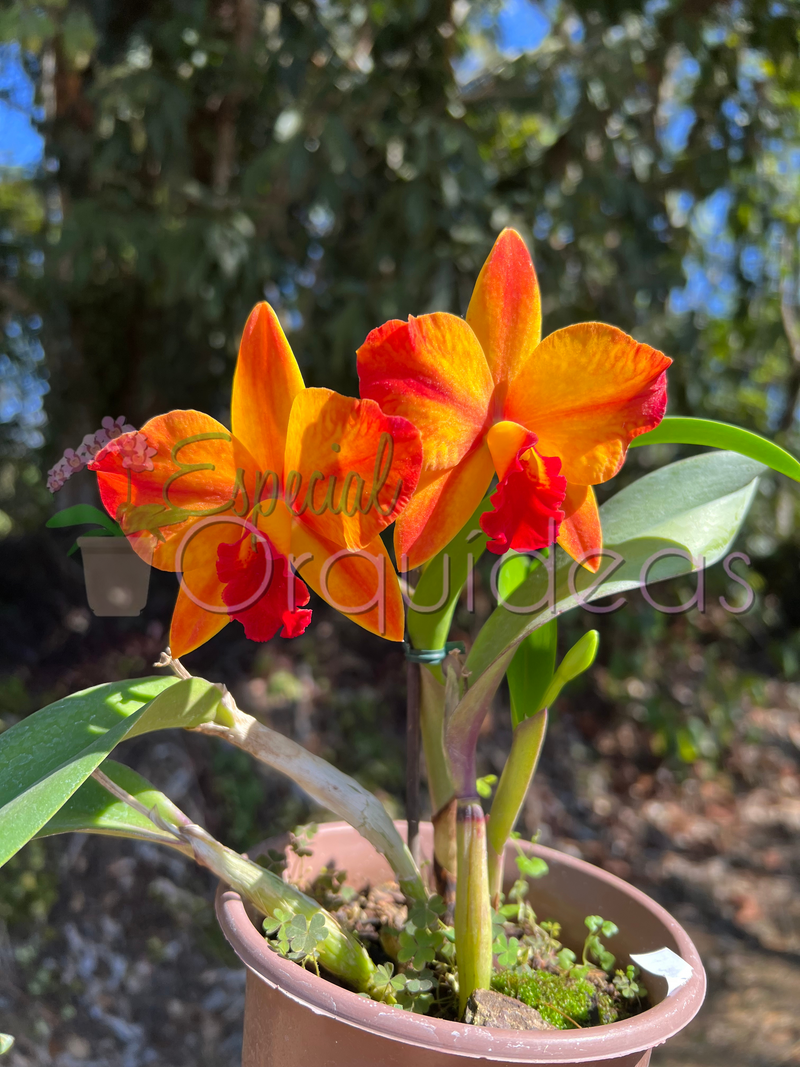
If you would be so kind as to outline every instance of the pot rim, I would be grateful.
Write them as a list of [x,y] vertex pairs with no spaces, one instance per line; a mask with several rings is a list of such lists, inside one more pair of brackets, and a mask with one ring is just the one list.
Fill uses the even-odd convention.
[[100,552],[130,552],[135,555],[135,551],[129,543],[127,537],[110,534],[106,536],[93,537],[82,535],[76,539],[77,543],[81,550],[88,549]]
[[[609,884],[648,910],[670,933],[680,949],[679,955],[694,969],[688,982],[662,1001],[631,1019],[576,1031],[506,1031],[432,1018],[382,1004],[338,986],[275,953],[248,916],[240,894],[220,883],[215,900],[216,915],[224,934],[241,960],[255,975],[310,1010],[379,1036],[431,1051],[496,1062],[531,1063],[544,1054],[547,1063],[578,1064],[644,1052],[664,1043],[686,1026],[701,1008],[706,992],[706,976],[699,953],[683,928],[666,910],[641,891],[607,871],[555,849],[537,845],[531,851],[549,863],[565,865],[579,875]],[[357,834],[347,823],[321,824],[315,841],[346,829]],[[405,831],[405,822],[397,822],[398,830]]]

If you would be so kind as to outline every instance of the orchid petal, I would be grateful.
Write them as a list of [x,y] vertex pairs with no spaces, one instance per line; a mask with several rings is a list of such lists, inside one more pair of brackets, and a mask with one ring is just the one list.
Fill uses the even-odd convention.
[[276,315],[269,304],[262,302],[252,310],[243,333],[234,378],[231,409],[231,422],[234,438],[244,445],[261,471],[272,470],[281,473],[290,411],[295,397],[303,388],[303,380],[295,358]]
[[443,471],[454,467],[471,452],[485,425],[494,387],[486,359],[477,338],[465,321],[451,314],[435,313],[404,321],[394,320],[371,332],[358,352],[358,369],[362,396],[376,401],[387,414],[407,418],[418,428],[422,438],[425,470]]
[[666,369],[672,361],[660,352],[613,327],[599,323],[584,323],[559,330],[544,339],[511,382],[504,406],[504,417],[529,427],[538,435],[538,449],[544,454],[558,456],[562,462],[562,472],[569,481],[579,484],[596,484],[608,480],[621,468],[630,440],[659,424],[666,406]]
[[516,422],[502,421],[492,426],[486,437],[487,443],[498,478],[502,480],[521,453],[537,443],[537,435]]
[[[244,493],[238,488],[231,433],[208,415],[189,410],[171,412],[150,420],[138,433],[121,435],[106,445],[88,465],[96,472],[102,501],[109,514],[118,521],[135,551],[159,569],[176,570],[175,554],[191,526],[210,513],[227,511],[244,504]],[[145,438],[149,449],[157,448],[150,458],[153,468],[135,471],[123,465],[129,447],[135,447],[137,435]]]
[[255,548],[251,535],[246,531],[237,543],[219,545],[216,569],[218,578],[224,585],[222,596],[230,617],[241,622],[248,640],[268,641],[278,633],[283,637],[297,637],[304,632],[311,620],[311,611],[303,609],[311,597],[304,583],[291,572],[288,560],[276,552],[266,537],[255,538]]
[[350,550],[323,540],[302,523],[296,521],[292,534],[293,555],[291,561],[302,579],[334,608],[368,631],[394,641],[402,641],[404,633],[404,605],[397,576],[382,541],[378,538],[361,550]]
[[602,558],[599,554],[603,546],[602,529],[595,495],[592,487],[568,484],[564,504],[565,518],[559,530],[558,543],[573,559],[581,561],[584,566],[594,574],[598,571]]
[[224,598],[225,588],[217,573],[217,561],[222,547],[236,545],[246,533],[254,529],[247,521],[231,514],[220,514],[195,523],[187,532],[175,562],[181,566],[180,588],[172,619],[170,633],[170,648],[174,656],[178,657],[200,646],[222,629],[229,620],[229,610]]
[[511,380],[539,343],[541,336],[541,301],[537,276],[528,250],[520,235],[511,229],[505,229],[499,236],[478,277],[465,318],[481,344],[495,382],[499,383]]
[[292,511],[315,535],[342,548],[359,549],[367,546],[402,512],[417,486],[422,459],[422,449],[418,431],[407,419],[386,415],[374,400],[354,400],[325,389],[306,389],[297,396],[290,416],[284,471],[284,482]]
[[[203,645],[227,625],[230,620],[223,604],[218,612],[211,612],[203,608],[190,597],[182,586],[179,591],[171,621],[169,640],[170,653],[177,658],[183,656]],[[221,588],[215,572],[203,572],[193,584],[193,596],[198,600],[210,603]]]
[[395,529],[395,555],[406,570],[420,566],[436,555],[455,537],[475,511],[491,482],[493,471],[493,463],[486,444],[482,443],[453,469],[437,476],[429,477],[426,485],[417,491],[397,521]]

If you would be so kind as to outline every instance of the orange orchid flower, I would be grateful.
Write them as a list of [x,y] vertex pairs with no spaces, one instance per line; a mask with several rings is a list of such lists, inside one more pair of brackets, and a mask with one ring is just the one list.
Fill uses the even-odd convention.
[[492,552],[539,550],[555,541],[593,572],[599,568],[602,533],[593,486],[611,478],[621,468],[630,440],[658,425],[665,411],[668,357],[611,326],[595,322],[569,326],[541,339],[541,301],[535,269],[523,240],[513,229],[501,232],[477,280],[465,320],[445,312],[391,321],[370,333],[357,355],[362,397],[374,399],[388,415],[407,417],[421,432],[425,459],[417,492],[395,526],[396,558],[405,558],[409,567],[419,566],[439,552],[468,521],[497,473],[499,484],[491,499],[494,508],[480,519]]
[[234,618],[241,621],[249,638],[260,640],[303,633],[310,619],[308,589],[295,570],[324,598],[363,627],[394,640],[403,640],[404,609],[398,580],[379,535],[402,512],[416,488],[423,456],[418,432],[406,419],[385,414],[374,401],[347,398],[327,389],[305,388],[298,365],[272,308],[264,302],[253,310],[244,329],[233,385],[230,432],[215,419],[194,410],[173,411],[150,420],[138,434],[124,434],[106,446],[89,466],[97,472],[103,504],[120,523],[134,549],[160,569],[181,572],[181,585],[171,624],[170,648],[179,657],[204,643]]

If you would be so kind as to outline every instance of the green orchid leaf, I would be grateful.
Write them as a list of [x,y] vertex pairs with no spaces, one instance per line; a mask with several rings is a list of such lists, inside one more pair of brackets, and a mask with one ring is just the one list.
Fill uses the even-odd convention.
[[[510,696],[512,725],[515,729],[521,721],[537,712],[553,677],[557,646],[557,621],[554,619],[531,634],[519,646],[506,672]],[[506,602],[513,592],[521,586],[541,564],[537,558],[515,553],[505,557],[498,571],[497,586],[501,603]]]
[[94,506],[86,504],[77,504],[58,512],[45,523],[48,528],[64,528],[84,524],[101,526],[110,534],[117,536],[122,536],[122,529],[105,512]]
[[539,711],[553,676],[557,646],[557,620],[553,619],[546,623],[522,641],[506,671],[509,688],[512,724],[513,728]]
[[[621,568],[613,557],[605,558],[596,576],[576,564],[558,549],[554,568],[542,566],[508,598],[509,605],[496,608],[478,635],[465,664],[477,676],[521,636],[577,605],[641,586],[641,568],[658,549],[682,549],[709,567],[724,556],[738,532],[755,493],[757,477],[764,472],[765,466],[732,452],[710,452],[665,466],[639,479],[607,501],[599,510],[606,549],[624,558]],[[664,557],[656,561],[646,573],[648,584],[697,569],[680,557]],[[573,573],[574,594],[569,586],[569,572]]]
[[[85,832],[149,840],[159,839],[162,843],[176,847],[175,838],[157,828],[151,820],[128,804],[117,799],[92,777],[86,779],[66,802],[34,836],[43,837],[72,832]],[[148,810],[155,809],[162,818],[175,825],[181,823],[181,813],[169,799],[139,774],[126,766],[107,758],[99,765],[102,772]]]
[[510,596],[508,606],[498,606],[486,622],[465,663],[472,675],[471,686],[448,720],[445,742],[457,788],[472,789],[472,757],[480,726],[503,676],[519,645],[528,635],[567,610],[607,597],[710,566],[726,555],[751,505],[763,465],[731,452],[712,452],[675,463],[647,475],[609,500],[600,511],[607,549],[615,555],[605,557],[597,574],[593,575],[559,550],[552,569],[542,566]]
[[730,450],[755,460],[795,480],[800,481],[800,462],[789,453],[772,442],[756,434],[733,425],[706,419],[675,417],[666,417],[655,429],[637,437],[630,443],[632,448],[653,444],[682,444],[713,447]]
[[126,737],[131,738],[154,731],[172,728],[190,729],[204,722],[213,721],[218,712],[222,694],[218,687],[204,679],[192,677],[178,682],[175,686],[162,693],[147,706],[143,710],[138,719],[133,722]]
[[546,733],[548,721],[547,707],[543,707],[540,712],[524,720],[514,729],[511,749],[502,773],[492,806],[487,828],[488,839],[495,853],[501,854],[517,820],[537,766]]
[[219,689],[202,679],[149,678],[98,686],[69,696],[31,715],[0,735],[0,867],[40,830],[121,741],[146,732],[173,727],[193,727],[214,717],[221,698]]

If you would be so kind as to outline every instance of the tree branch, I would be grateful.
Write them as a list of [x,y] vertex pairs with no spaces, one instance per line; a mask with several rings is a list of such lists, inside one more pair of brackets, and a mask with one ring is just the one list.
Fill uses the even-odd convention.
[[787,398],[779,429],[785,431],[790,429],[794,421],[795,412],[800,401],[800,324],[795,299],[796,282],[795,271],[795,251],[789,236],[785,233],[782,244],[782,254],[783,266],[780,296],[781,319],[792,358],[793,364],[787,385]]

